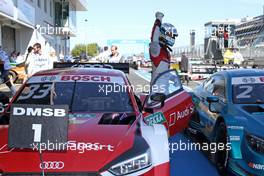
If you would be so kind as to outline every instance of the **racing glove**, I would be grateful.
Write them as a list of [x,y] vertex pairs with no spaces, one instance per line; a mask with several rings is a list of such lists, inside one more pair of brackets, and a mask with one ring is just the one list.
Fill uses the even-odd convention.
[[162,20],[162,19],[164,16],[165,15],[161,12],[156,12],[155,15],[156,19],[160,20],[161,22]]

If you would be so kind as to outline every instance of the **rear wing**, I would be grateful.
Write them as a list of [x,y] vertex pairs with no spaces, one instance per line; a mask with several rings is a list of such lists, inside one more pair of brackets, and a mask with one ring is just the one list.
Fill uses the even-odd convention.
[[90,63],[86,62],[80,63],[76,63],[66,62],[62,63],[58,62],[55,62],[53,65],[54,68],[103,68],[114,69],[122,71],[125,73],[129,74],[129,64],[127,63]]

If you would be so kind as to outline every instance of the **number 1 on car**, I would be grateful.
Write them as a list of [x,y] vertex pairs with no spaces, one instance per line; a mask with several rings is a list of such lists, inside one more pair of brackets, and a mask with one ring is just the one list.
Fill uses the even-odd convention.
[[40,124],[32,124],[32,130],[34,130],[34,142],[41,142],[41,133],[42,125]]

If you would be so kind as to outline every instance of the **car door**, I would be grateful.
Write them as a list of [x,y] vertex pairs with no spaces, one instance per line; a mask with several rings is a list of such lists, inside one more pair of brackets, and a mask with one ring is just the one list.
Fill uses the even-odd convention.
[[[204,83],[203,88],[201,92],[197,92],[197,89],[196,91],[196,95],[200,94],[199,98],[200,100],[198,110],[200,119],[200,123],[202,128],[202,132],[208,137],[211,135],[216,121],[220,114],[224,109],[224,107],[226,103],[226,82],[224,76],[220,75],[214,75]],[[210,96],[216,96],[219,98],[219,102],[213,103],[211,105],[212,109],[218,112],[211,112],[209,109],[209,103],[206,98]]]
[[[173,135],[187,127],[191,116],[194,110],[194,105],[193,105],[191,96],[183,89],[182,85],[176,70],[170,70],[161,74],[154,82],[153,86],[152,86],[150,95],[157,93],[164,93],[166,97],[163,108],[154,108],[153,114],[145,114],[145,122],[150,124],[157,123],[163,123],[168,130],[170,135]],[[146,100],[145,107],[151,107],[155,106],[155,102],[152,101],[149,95]]]

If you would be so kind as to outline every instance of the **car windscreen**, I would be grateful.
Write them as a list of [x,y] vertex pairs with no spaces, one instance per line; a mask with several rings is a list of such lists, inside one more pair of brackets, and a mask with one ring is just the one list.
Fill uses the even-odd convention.
[[48,83],[34,83],[26,84],[21,92],[14,102],[16,104],[30,104],[53,105],[69,105],[70,112],[75,113],[84,113],[116,112],[133,112],[133,107],[129,95],[127,91],[110,91],[106,92],[103,88],[110,87],[114,87],[114,83],[102,83],[74,82],[50,82]]
[[237,104],[264,104],[264,76],[263,79],[260,77],[250,77],[252,78],[247,77],[245,78],[241,78],[241,81],[237,82],[236,84],[232,84],[233,94],[233,102]]

